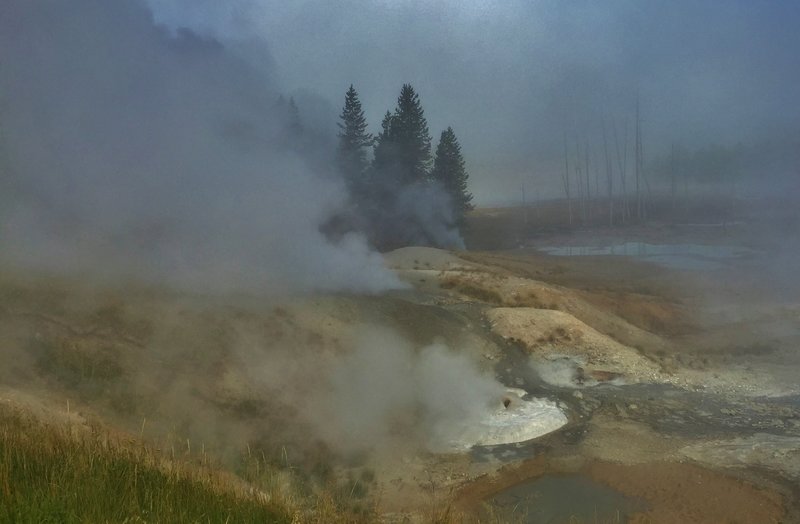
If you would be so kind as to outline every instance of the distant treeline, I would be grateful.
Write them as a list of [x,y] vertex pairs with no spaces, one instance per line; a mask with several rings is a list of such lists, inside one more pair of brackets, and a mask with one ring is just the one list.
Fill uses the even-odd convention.
[[566,221],[569,226],[595,224],[618,225],[643,222],[655,218],[677,220],[687,219],[694,200],[723,199],[730,202],[722,208],[730,210],[735,200],[750,197],[783,196],[800,193],[800,138],[788,136],[748,144],[724,145],[712,144],[691,148],[674,144],[663,153],[646,161],[642,136],[642,121],[637,100],[634,133],[628,133],[627,123],[623,118],[622,125],[615,119],[600,121],[599,135],[592,138],[586,130],[564,134],[563,170],[559,173],[566,205]]
[[800,181],[800,139],[784,139],[778,140],[761,141],[750,144],[739,143],[734,145],[713,144],[693,149],[675,144],[668,153],[655,157],[650,167],[658,179],[669,180],[674,177],[680,180],[685,179],[696,184],[714,184],[737,185],[744,194],[785,190],[782,182],[791,184],[794,179],[795,187]]

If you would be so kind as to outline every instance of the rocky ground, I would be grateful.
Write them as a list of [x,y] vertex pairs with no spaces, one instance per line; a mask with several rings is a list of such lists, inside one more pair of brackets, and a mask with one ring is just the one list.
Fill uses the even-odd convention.
[[[729,296],[747,297],[748,281],[737,289],[707,276],[673,272],[623,259],[606,259],[584,260],[547,258],[532,252],[465,254],[462,261],[430,251],[408,250],[390,254],[389,261],[406,279],[433,293],[432,278],[447,294],[438,300],[444,307],[464,309],[463,301],[481,304],[472,312],[490,337],[495,335],[505,342],[483,355],[507,384],[558,399],[570,415],[570,425],[532,443],[476,450],[465,475],[475,481],[460,483],[460,501],[469,505],[536,476],[578,472],[631,496],[646,499],[649,509],[631,517],[636,522],[791,522],[797,520],[800,455],[800,390],[794,376],[797,361],[792,357],[800,327],[798,304],[783,300],[734,303]],[[709,292],[726,286],[726,300],[708,301]],[[724,282],[729,275],[715,276]]]
[[[793,293],[769,293],[747,267],[701,275],[672,271],[624,258],[556,258],[532,251],[451,253],[427,248],[405,248],[386,255],[386,261],[409,285],[409,289],[378,296],[327,295],[268,302],[256,297],[189,296],[141,286],[99,287],[64,278],[5,271],[0,279],[0,342],[5,349],[0,400],[42,416],[76,424],[80,417],[96,417],[129,434],[173,446],[176,440],[214,455],[235,470],[236,455],[257,447],[275,455],[274,462],[323,480],[333,476],[363,479],[365,496],[377,502],[386,521],[426,521],[447,515],[483,515],[494,496],[511,487],[552,475],[576,475],[645,503],[627,516],[634,522],[798,522],[800,514],[800,388],[796,380],[800,304]],[[467,452],[431,452],[400,420],[382,445],[366,445],[364,451],[334,449],[313,435],[326,433],[318,402],[332,369],[351,352],[364,325],[388,327],[417,348],[440,340],[507,386],[556,403],[569,418],[566,425],[552,433],[523,443],[476,447]]]

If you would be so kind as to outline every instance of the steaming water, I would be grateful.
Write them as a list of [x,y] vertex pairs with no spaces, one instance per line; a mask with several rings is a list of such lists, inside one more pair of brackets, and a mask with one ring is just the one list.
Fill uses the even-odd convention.
[[581,388],[595,386],[599,384],[609,384],[617,386],[625,385],[629,382],[621,376],[610,380],[600,381],[594,379],[590,376],[583,376],[581,382],[577,382],[578,376],[578,368],[587,366],[586,359],[580,357],[565,355],[554,354],[544,358],[529,357],[532,365],[541,380],[550,385],[563,388]]
[[654,244],[642,242],[625,242],[609,245],[557,246],[537,247],[537,249],[551,255],[562,256],[604,256],[609,255],[634,257],[655,263],[667,268],[685,270],[712,270],[722,268],[726,260],[738,259],[756,253],[751,250],[742,247],[722,245],[678,244]]
[[467,424],[461,427],[450,427],[448,433],[452,436],[445,441],[442,451],[458,451],[467,450],[474,446],[489,446],[524,442],[550,433],[564,426],[568,421],[566,416],[556,403],[546,399],[534,398],[526,400],[522,398],[527,392],[520,390],[509,390],[507,398],[511,401],[507,408],[499,401],[497,408],[487,411],[484,417],[478,421]]

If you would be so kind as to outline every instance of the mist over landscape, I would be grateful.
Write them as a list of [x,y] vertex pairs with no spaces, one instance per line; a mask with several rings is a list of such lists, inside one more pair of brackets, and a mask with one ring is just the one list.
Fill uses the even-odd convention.
[[410,81],[421,94],[433,129],[452,125],[462,139],[475,193],[480,204],[519,203],[517,194],[523,180],[549,197],[559,195],[564,132],[600,149],[602,119],[610,127],[613,118],[621,130],[626,121],[632,137],[636,98],[640,99],[648,157],[667,155],[672,142],[690,149],[770,142],[792,158],[792,165],[781,165],[779,176],[796,175],[799,113],[791,86],[800,81],[795,63],[797,7],[788,2],[657,2],[646,5],[635,2],[431,2],[409,0],[398,2],[351,1],[334,5],[323,2],[276,5],[269,1],[199,2],[151,0],[156,20],[174,29],[185,26],[227,42],[246,42],[254,38],[266,41],[278,77],[286,90],[311,90],[328,100],[334,117],[340,93],[352,82],[359,90],[372,131],[376,129],[399,84]]
[[0,5],[0,455],[0,521],[105,522],[614,522],[800,522],[800,278],[800,106],[797,99],[800,8],[789,2],[714,1],[633,2],[353,0],[282,3],[265,0],[4,0]]
[[8,165],[4,182],[15,199],[3,201],[3,230],[4,244],[16,246],[2,254],[24,264],[99,273],[131,274],[209,289],[264,287],[278,293],[308,289],[381,290],[399,285],[359,237],[352,234],[334,243],[319,233],[319,227],[346,201],[346,189],[331,167],[333,155],[329,136],[291,136],[290,115],[276,103],[280,94],[268,71],[256,69],[212,39],[186,31],[173,36],[153,24],[149,10],[135,1],[111,6],[88,1],[77,3],[7,3],[3,8],[3,126]]
[[[120,224],[157,243],[159,235],[195,236],[199,231],[213,242],[187,238],[197,253],[181,254],[162,244],[164,265],[191,268],[202,260],[222,276],[232,272],[216,254],[230,249],[231,229],[249,239],[275,222],[314,229],[342,209],[347,196],[332,168],[338,104],[347,85],[357,85],[371,134],[378,134],[380,120],[402,82],[411,82],[420,94],[433,135],[450,124],[461,138],[476,204],[519,203],[526,187],[529,200],[563,197],[564,146],[586,155],[592,170],[602,170],[603,132],[611,147],[632,149],[637,103],[641,108],[644,160],[653,189],[666,191],[671,150],[699,159],[685,170],[702,170],[716,151],[733,167],[740,196],[797,194],[798,188],[798,114],[789,88],[798,81],[791,50],[799,44],[790,24],[792,8],[781,3],[757,7],[743,1],[720,8],[712,2],[653,5],[646,10],[625,1],[604,5],[418,3],[275,6],[267,2],[196,3],[153,1],[108,7],[91,3],[26,5],[10,2],[4,9],[4,149],[16,176],[7,182],[72,220],[87,220],[85,209],[102,218],[91,225],[117,234]],[[305,137],[287,148],[288,115],[276,100],[296,97]],[[40,222],[34,230],[52,227],[20,205],[4,230],[24,228],[27,220]],[[160,231],[167,213],[183,232]],[[245,254],[254,271],[262,251]],[[364,250],[351,238],[344,250]],[[266,235],[290,237],[280,227]],[[286,205],[303,199],[308,205]],[[86,141],[95,144],[87,155]]]

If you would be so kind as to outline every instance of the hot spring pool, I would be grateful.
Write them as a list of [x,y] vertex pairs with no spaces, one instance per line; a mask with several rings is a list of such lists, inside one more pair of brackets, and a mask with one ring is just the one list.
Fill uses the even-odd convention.
[[464,451],[476,446],[491,446],[524,442],[550,433],[564,426],[568,420],[566,414],[555,402],[548,399],[536,398],[525,399],[526,391],[510,388],[504,397],[498,401],[497,407],[487,411],[483,417],[476,421],[471,421],[460,426],[448,426],[446,435],[436,447],[443,451]]

